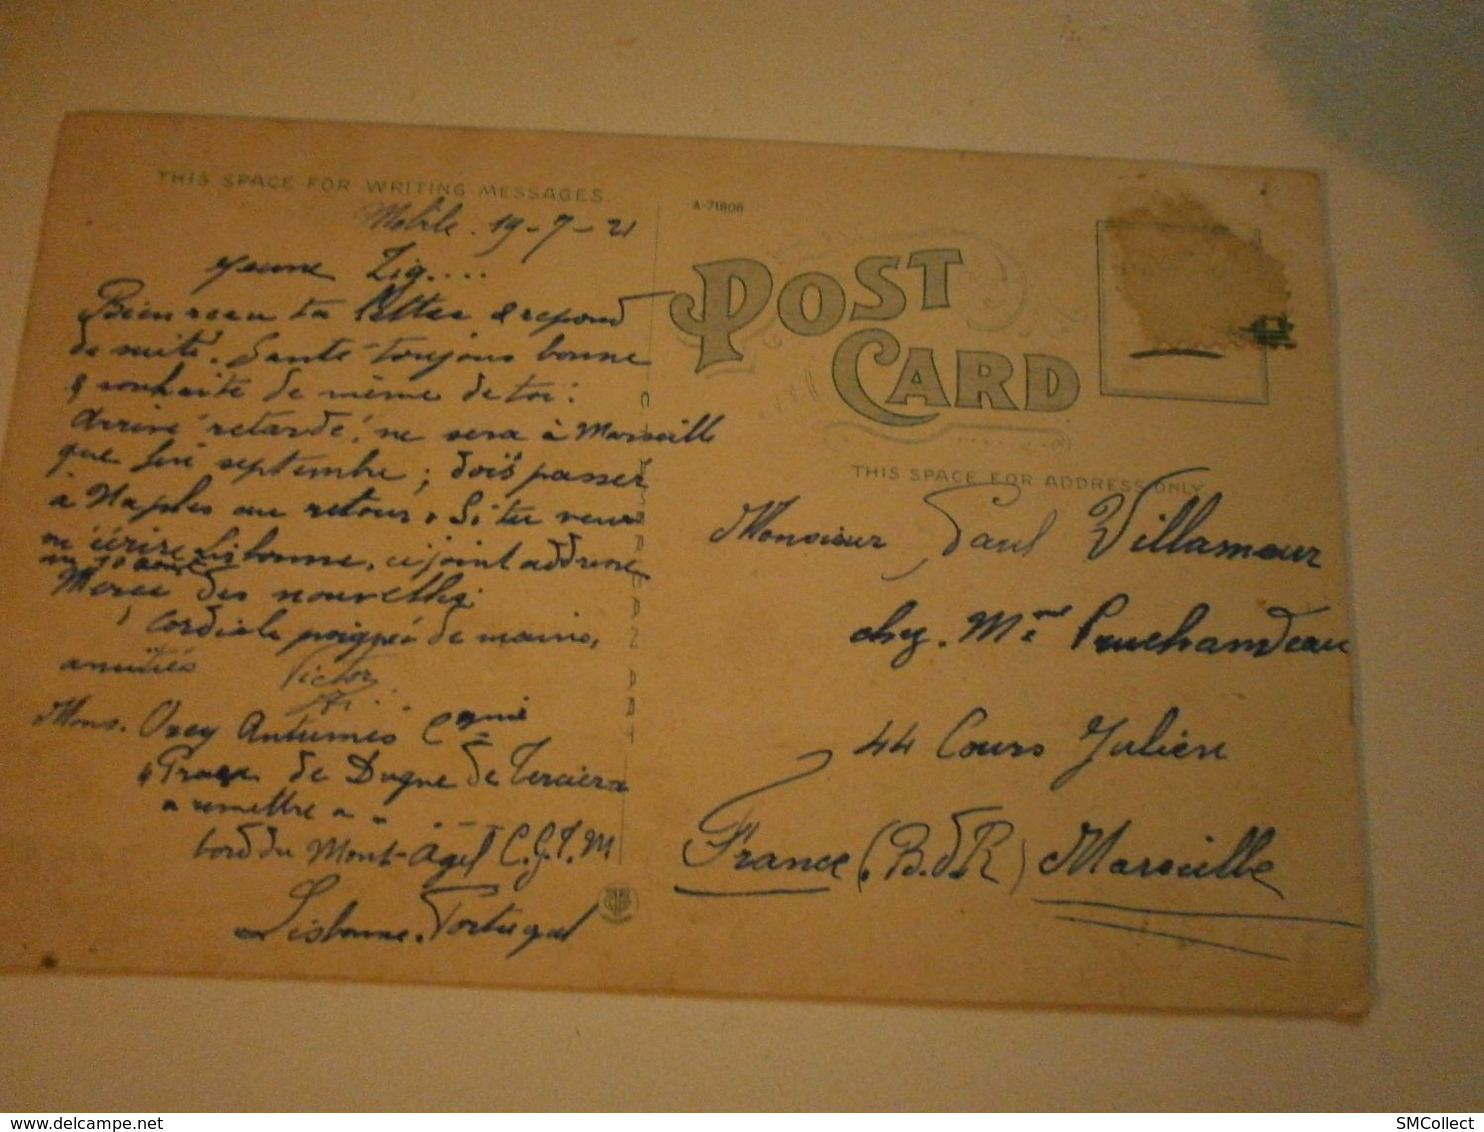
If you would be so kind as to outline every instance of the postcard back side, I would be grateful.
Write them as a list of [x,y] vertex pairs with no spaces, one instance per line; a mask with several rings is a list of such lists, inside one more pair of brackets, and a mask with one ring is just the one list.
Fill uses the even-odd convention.
[[1334,386],[1319,186],[1312,174],[835,147],[98,115],[69,118],[60,141],[0,490],[6,648],[0,847],[5,963],[10,968],[259,975],[871,999],[1352,1013],[1366,1007],[1366,932]]

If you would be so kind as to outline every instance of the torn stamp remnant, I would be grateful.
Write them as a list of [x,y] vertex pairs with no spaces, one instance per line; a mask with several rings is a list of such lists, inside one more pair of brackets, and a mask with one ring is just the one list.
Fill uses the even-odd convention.
[[1147,196],[1098,225],[1101,301],[1104,393],[1211,400],[1266,402],[1267,398],[1266,351],[1296,346],[1289,310],[1290,295],[1283,263],[1264,249],[1256,232],[1244,233],[1221,221],[1208,207],[1186,194]]

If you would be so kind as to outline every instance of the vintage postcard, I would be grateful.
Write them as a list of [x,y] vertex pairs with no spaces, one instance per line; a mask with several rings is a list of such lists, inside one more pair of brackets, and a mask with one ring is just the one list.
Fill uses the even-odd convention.
[[1322,186],[1313,173],[823,146],[99,114],[70,116],[61,133],[0,481],[4,695],[0,785],[0,960],[8,969],[238,975],[928,1002],[1358,1014],[1368,1005],[1368,940]]

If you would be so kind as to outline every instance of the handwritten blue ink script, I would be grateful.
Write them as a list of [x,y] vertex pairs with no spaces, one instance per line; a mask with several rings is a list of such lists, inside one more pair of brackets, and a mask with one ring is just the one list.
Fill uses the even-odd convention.
[[1309,173],[856,148],[80,114],[61,133],[0,482],[4,696],[0,780],[0,958],[9,969],[250,975],[859,999],[1352,1014],[1367,1008],[1368,963],[1344,538],[1320,187]]

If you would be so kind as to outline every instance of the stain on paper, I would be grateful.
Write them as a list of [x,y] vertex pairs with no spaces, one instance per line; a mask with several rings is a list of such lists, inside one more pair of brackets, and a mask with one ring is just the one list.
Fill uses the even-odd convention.
[[1220,221],[1205,205],[1187,195],[1146,197],[1110,218],[1106,225],[1116,256],[1115,270],[1120,293],[1136,314],[1148,349],[1160,352],[1220,352],[1237,347],[1261,348],[1289,344],[1272,340],[1274,329],[1285,326],[1289,294],[1283,264],[1263,249],[1255,234],[1241,234]]

